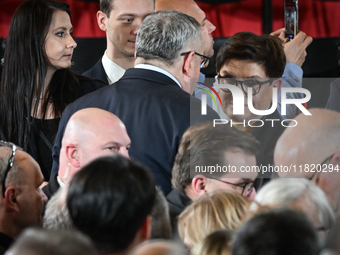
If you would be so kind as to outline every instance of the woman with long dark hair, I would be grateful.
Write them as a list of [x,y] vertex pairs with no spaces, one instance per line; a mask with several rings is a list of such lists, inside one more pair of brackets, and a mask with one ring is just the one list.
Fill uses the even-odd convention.
[[70,20],[71,16],[68,4],[51,0],[27,0],[17,8],[12,19],[6,45],[0,91],[0,132],[1,138],[19,145],[38,161],[46,180],[49,180],[52,163],[52,146],[62,113],[67,105],[83,95],[106,85],[102,82],[97,81],[81,75],[73,73],[70,69],[73,50],[77,45],[72,36],[73,27]]

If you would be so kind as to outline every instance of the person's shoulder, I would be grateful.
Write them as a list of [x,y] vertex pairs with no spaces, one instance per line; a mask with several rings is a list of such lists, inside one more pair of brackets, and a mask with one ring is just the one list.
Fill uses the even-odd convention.
[[100,108],[101,105],[108,100],[110,101],[114,98],[113,97],[114,92],[113,91],[115,88],[111,86],[105,86],[91,92],[90,92],[79,98],[68,106],[67,108],[79,108],[96,107]]
[[97,90],[104,87],[108,86],[108,84],[101,80],[88,77],[84,76],[82,76],[80,80],[81,85],[83,89],[84,94],[87,94]]
[[82,74],[82,75],[103,81],[104,82],[107,84],[108,84],[105,70],[104,69],[102,62],[102,61],[101,57],[96,63],[96,64]]
[[104,69],[102,64],[101,57],[93,66],[81,74],[87,76],[92,77],[94,71],[95,72],[99,70],[97,69]]

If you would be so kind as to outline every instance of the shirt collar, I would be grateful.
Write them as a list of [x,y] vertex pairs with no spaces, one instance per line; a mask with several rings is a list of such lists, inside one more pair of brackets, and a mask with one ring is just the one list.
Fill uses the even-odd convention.
[[153,65],[147,64],[138,64],[134,67],[136,68],[140,68],[143,69],[152,70],[163,74],[167,76],[177,83],[180,88],[182,89],[182,87],[178,80],[171,74],[165,70],[159,67]]
[[60,187],[60,188],[64,188],[65,187],[65,183],[63,183],[59,176],[57,176],[57,180]]
[[107,78],[109,84],[111,84],[117,81],[124,75],[125,71],[125,69],[124,69],[118,65],[107,56],[107,52],[106,50],[102,58],[102,62]]

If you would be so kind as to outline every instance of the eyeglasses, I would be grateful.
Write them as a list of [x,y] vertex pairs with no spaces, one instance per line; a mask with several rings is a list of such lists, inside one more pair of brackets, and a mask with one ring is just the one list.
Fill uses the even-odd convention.
[[[232,183],[225,181],[222,180],[217,178],[212,177],[208,177],[209,179],[213,179],[230,185],[241,188],[242,190],[241,195],[247,197],[249,197],[254,189],[255,183],[257,183],[257,180],[244,182],[242,183],[237,183],[239,184]],[[245,190],[247,192],[244,194]]]
[[189,52],[184,52],[179,55],[184,56],[190,54],[191,52],[195,52],[193,53],[201,57],[202,59],[201,63],[200,64],[200,68],[205,68],[209,65],[210,59],[210,58],[202,54],[198,53],[194,51],[187,51]]
[[[327,161],[331,160],[331,158],[332,158],[334,154],[331,155],[324,160],[321,164],[321,168],[324,164],[326,164]],[[317,172],[316,170],[312,175],[312,176],[307,179],[312,180],[313,180],[313,179],[315,176]]]
[[[241,87],[244,93],[247,94],[248,88],[252,88],[252,95],[255,95],[259,93],[261,89],[261,86],[267,83],[271,83],[271,79],[266,80],[261,82],[259,79],[258,79],[238,80],[234,78],[231,78],[218,76],[217,78],[218,84],[227,84],[237,86],[240,84]],[[222,91],[228,93],[230,93],[231,92],[227,89],[225,89],[221,88]]]
[[8,147],[12,149],[12,151],[9,159],[8,162],[6,170],[4,173],[3,179],[2,183],[3,197],[5,197],[5,193],[6,189],[5,184],[7,176],[9,172],[12,167],[13,166],[15,153],[17,149],[21,149],[21,148],[10,142],[2,141],[0,141],[0,147]]

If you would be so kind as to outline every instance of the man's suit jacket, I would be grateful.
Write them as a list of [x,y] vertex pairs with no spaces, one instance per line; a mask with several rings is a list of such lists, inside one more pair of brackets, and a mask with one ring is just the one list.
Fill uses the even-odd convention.
[[330,88],[330,95],[329,97],[325,108],[339,112],[340,112],[340,78],[338,78],[331,83]]
[[110,111],[119,117],[126,126],[127,132],[131,139],[130,157],[146,165],[153,173],[158,184],[166,194],[170,192],[171,188],[171,172],[174,160],[182,135],[191,125],[220,118],[209,106],[207,115],[201,115],[201,101],[197,99],[181,89],[176,82],[167,76],[158,72],[144,69],[133,68],[127,70],[122,78],[112,85],[99,90],[81,98],[68,106],[65,110],[60,122],[59,128],[53,151],[53,164],[51,176],[57,173],[61,143],[66,124],[71,115],[80,109],[91,107],[95,107]]
[[57,192],[60,187],[60,186],[57,179],[58,174],[56,174],[49,180],[48,184],[43,187],[42,190],[46,196],[48,200]]
[[97,79],[101,80],[108,84],[107,76],[102,63],[102,58],[100,58],[94,66],[85,72],[84,71],[83,75],[91,77]]
[[[275,146],[277,141],[285,129],[281,124],[282,118],[276,109],[271,115],[265,116],[262,120],[265,124],[261,127],[257,127],[252,131],[252,135],[259,141],[261,145],[259,153],[256,157],[257,165],[260,166],[260,165],[268,167],[268,165],[273,165],[274,161],[273,159]],[[270,177],[272,173],[267,173],[261,176],[264,177]],[[286,122],[283,124],[287,125],[290,123]],[[268,120],[278,120],[273,122]]]

